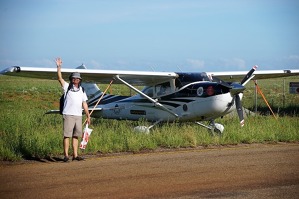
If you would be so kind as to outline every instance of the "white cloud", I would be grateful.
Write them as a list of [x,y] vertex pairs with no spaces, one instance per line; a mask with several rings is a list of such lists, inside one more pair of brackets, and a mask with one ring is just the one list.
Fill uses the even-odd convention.
[[103,64],[102,64],[95,60],[91,60],[88,66],[87,64],[86,67],[89,69],[103,69],[104,68]]
[[56,66],[54,60],[56,58],[53,58],[53,60],[48,59],[44,59],[34,60],[32,61],[33,65],[32,67],[47,67],[48,69],[48,67],[52,68],[50,67],[54,67]]
[[236,68],[238,69],[242,69],[240,70],[246,69],[246,64],[245,60],[244,60],[240,58],[233,58],[231,59],[221,59],[220,61],[220,65],[225,66],[223,67],[228,67],[236,69]]
[[287,59],[294,61],[299,61],[299,55],[290,55],[290,57],[289,55]]
[[205,62],[202,60],[191,59],[187,59],[187,63],[191,65],[190,66],[194,69],[203,69],[205,66]]
[[28,60],[0,60],[1,69],[3,67],[17,66],[34,67],[44,67],[42,68],[49,67],[55,67],[54,57],[53,60],[48,59],[44,59]]

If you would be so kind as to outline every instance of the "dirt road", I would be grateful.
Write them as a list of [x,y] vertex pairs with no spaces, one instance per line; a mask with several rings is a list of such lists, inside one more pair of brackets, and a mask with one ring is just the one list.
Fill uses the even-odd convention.
[[262,145],[247,145],[209,149],[194,149],[190,150],[128,155],[105,157],[90,157],[84,161],[67,163],[59,162],[51,162],[43,163],[37,162],[22,164],[0,164],[0,178],[1,182],[0,191],[1,198],[123,198],[298,198],[299,194],[299,144],[288,144]]

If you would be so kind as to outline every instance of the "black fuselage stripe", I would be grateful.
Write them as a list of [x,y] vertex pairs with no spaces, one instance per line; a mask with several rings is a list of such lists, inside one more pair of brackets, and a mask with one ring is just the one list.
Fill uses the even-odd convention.
[[[109,95],[105,95],[101,101],[100,104],[108,104],[113,102],[123,100],[121,99],[129,98],[126,96],[121,96]],[[94,100],[90,102],[89,101],[89,105],[95,105],[99,99],[100,98],[98,98]]]

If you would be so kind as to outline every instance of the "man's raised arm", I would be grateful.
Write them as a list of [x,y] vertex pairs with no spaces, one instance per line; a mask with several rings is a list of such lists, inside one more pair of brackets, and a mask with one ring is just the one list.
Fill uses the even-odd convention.
[[58,80],[60,82],[61,86],[63,86],[65,81],[64,80],[62,77],[61,71],[62,59],[60,58],[56,58],[55,61],[57,66],[57,70]]

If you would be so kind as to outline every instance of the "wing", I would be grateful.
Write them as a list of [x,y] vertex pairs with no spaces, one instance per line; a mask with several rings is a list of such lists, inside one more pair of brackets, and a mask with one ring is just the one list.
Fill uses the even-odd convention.
[[[251,79],[265,79],[282,77],[295,76],[299,76],[299,69],[293,69],[289,70],[257,70],[253,73],[254,77]],[[231,71],[229,72],[206,72],[208,76],[214,76],[222,80],[230,82],[238,82],[249,72],[247,71]]]
[[[150,86],[159,83],[165,82],[178,77],[178,74],[174,72],[160,72],[138,71],[129,71],[107,70],[103,70],[85,69],[83,65],[75,69],[62,68],[62,74],[64,79],[68,79],[68,76],[73,72],[80,72],[84,82],[109,83],[117,75],[124,80],[130,84],[137,85],[145,85]],[[36,78],[45,79],[50,79],[57,80],[57,68],[47,68],[27,67],[13,66],[1,71],[1,74],[16,76]],[[292,69],[290,70],[258,70],[254,72],[254,79],[265,79],[281,77],[295,76],[299,76],[299,69]],[[239,82],[249,71],[231,71],[229,72],[205,72],[209,76],[213,76],[217,77],[222,80],[230,82]],[[118,81],[114,81],[114,83],[122,83]]]
[[[61,71],[64,79],[68,79],[69,75],[74,72],[79,72],[84,82],[108,83],[117,75],[124,80],[130,84],[139,85],[148,85],[148,86],[163,82],[168,81],[177,77],[178,75],[173,72],[159,72],[137,71],[133,71],[103,70],[85,69],[84,70],[82,66],[75,69],[62,68]],[[33,78],[46,79],[50,79],[57,80],[57,68],[48,68],[26,67],[14,66],[1,71],[1,75],[2,74],[13,76],[28,77]],[[122,83],[117,81],[116,81],[113,83]]]

